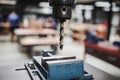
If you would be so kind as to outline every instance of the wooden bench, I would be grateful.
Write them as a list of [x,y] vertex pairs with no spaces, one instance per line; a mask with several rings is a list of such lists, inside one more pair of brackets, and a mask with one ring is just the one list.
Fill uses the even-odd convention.
[[26,36],[55,36],[57,33],[58,32],[52,29],[45,29],[39,30],[35,29],[31,29],[25,28],[27,29],[23,28],[21,29],[16,29],[15,32],[16,37],[17,35],[18,41],[19,43],[20,39]]
[[[87,42],[85,42],[85,53],[87,53],[97,57],[106,61],[116,66],[120,67],[120,50],[119,49],[117,50],[113,49],[105,48],[93,43]],[[108,47],[110,47],[109,45]]]
[[57,46],[59,43],[59,38],[55,37],[49,37],[45,38],[24,38],[20,40],[20,45],[23,47],[27,47],[27,53],[31,54],[32,52],[33,47],[36,46],[46,45],[50,45],[53,50],[56,51],[57,51]]

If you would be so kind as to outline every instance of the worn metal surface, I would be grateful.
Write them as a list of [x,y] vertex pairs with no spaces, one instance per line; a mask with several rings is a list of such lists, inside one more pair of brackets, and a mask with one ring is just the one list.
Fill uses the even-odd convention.
[[34,60],[33,61],[43,75],[46,79],[53,80],[67,80],[74,79],[74,80],[78,79],[78,78],[82,80],[83,79],[88,79],[90,80],[92,76],[93,75],[89,75],[89,74],[84,72],[84,68],[83,61],[78,59],[75,59],[74,55],[73,57],[64,57],[66,56],[60,57],[60,56],[58,57],[34,57]]
[[81,76],[83,76],[84,72],[83,65],[83,61],[79,60],[67,60],[61,61],[62,60],[58,61],[49,61],[45,62],[48,64],[48,69],[47,69],[49,73],[49,79],[52,80],[65,80],[76,79],[80,77]]

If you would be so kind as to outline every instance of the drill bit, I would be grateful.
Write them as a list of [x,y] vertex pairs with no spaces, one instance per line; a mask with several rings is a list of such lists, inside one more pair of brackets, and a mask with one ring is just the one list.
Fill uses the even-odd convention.
[[61,51],[63,48],[63,43],[64,37],[63,39],[64,35],[64,28],[62,23],[60,23],[60,46],[59,47]]

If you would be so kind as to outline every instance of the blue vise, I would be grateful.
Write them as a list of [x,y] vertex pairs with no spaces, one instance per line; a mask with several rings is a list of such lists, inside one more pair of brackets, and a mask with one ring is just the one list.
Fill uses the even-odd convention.
[[36,67],[37,65],[37,68],[40,72],[44,78],[43,80],[45,79],[46,80],[72,80],[70,79],[75,80],[80,80],[78,79],[83,80],[90,80],[92,79],[92,75],[91,75],[84,71],[84,65],[82,60],[77,59],[74,57],[62,57],[64,56],[60,57],[56,56],[54,57],[34,57],[33,63],[34,61],[35,65]]

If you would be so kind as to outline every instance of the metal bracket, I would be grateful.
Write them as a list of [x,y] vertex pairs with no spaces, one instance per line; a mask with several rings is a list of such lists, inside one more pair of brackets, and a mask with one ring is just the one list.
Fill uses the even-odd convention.
[[32,80],[46,80],[42,74],[35,65],[36,64],[30,63],[26,63],[25,65],[25,69],[26,68],[28,73],[30,76]]

